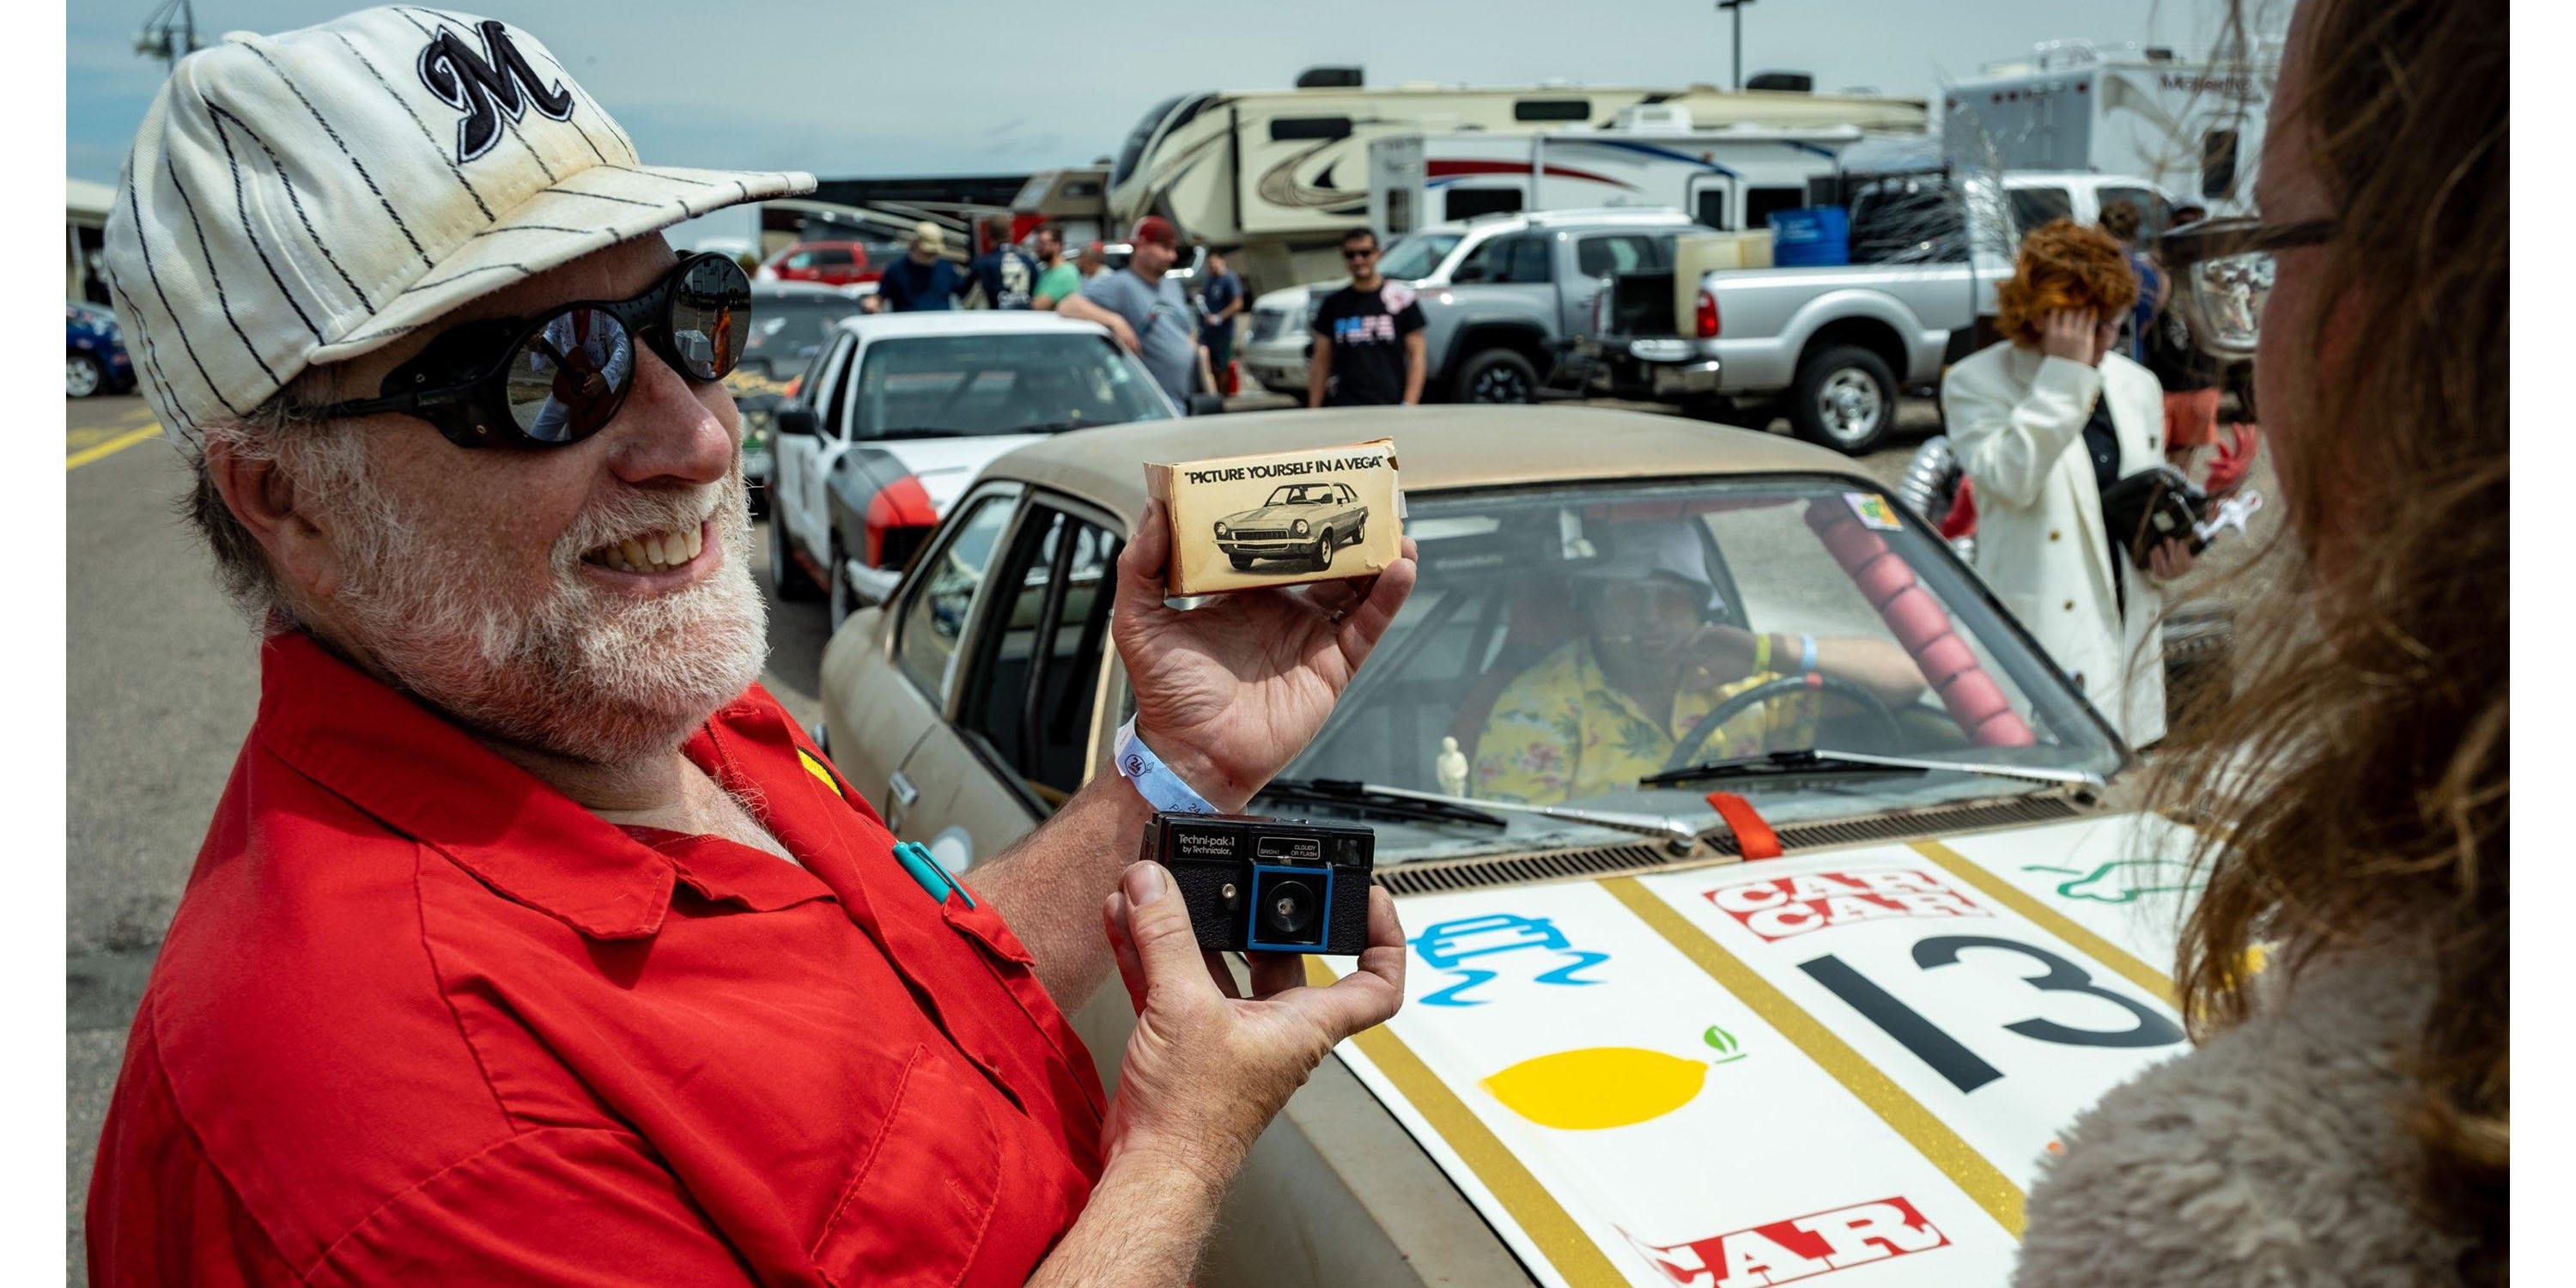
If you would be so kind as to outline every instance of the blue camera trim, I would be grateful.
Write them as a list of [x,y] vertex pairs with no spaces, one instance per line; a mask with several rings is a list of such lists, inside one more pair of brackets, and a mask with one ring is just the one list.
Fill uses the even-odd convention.
[[[1246,929],[1246,947],[1251,950],[1307,954],[1319,952],[1329,939],[1334,871],[1330,865],[1319,867],[1295,867],[1254,863],[1251,898],[1247,905],[1249,918]],[[1258,911],[1266,877],[1273,874],[1309,879],[1317,875],[1323,876],[1316,932],[1309,942],[1287,944],[1262,942],[1257,936],[1260,919]]]

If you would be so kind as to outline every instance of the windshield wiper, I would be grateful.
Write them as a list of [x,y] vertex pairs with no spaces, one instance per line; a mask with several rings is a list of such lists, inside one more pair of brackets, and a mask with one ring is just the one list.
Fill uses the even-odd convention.
[[1313,779],[1274,779],[1257,794],[1285,800],[1327,804],[1404,820],[1460,822],[1496,828],[1508,827],[1506,820],[1481,808],[1439,800],[1415,800],[1355,781],[1317,778]]
[[880,430],[862,435],[860,441],[942,438],[972,436],[976,431],[955,428],[937,427],[905,427]]
[[1668,818],[1622,814],[1563,806],[1543,806],[1467,798],[1347,780],[1317,778],[1301,780],[1275,780],[1266,791],[1286,784],[1291,791],[1304,790],[1313,799],[1341,802],[1369,801],[1384,809],[1438,806],[1502,825],[1489,811],[1524,813],[1655,837],[1665,842],[1675,853],[1687,853],[1699,841],[1699,833],[1691,826]]
[[1721,759],[1640,777],[1639,787],[1669,786],[1730,779],[1799,776],[1812,774],[1958,771],[2056,784],[2104,785],[2104,779],[2089,771],[1954,761],[1808,748]]

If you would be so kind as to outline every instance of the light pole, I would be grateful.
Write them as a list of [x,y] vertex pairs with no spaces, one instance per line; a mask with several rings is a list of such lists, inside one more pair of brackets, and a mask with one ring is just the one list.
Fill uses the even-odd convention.
[[201,47],[196,38],[191,0],[165,0],[146,19],[143,28],[136,38],[135,49],[138,55],[161,58],[167,67],[174,69],[176,61]]
[[1733,22],[1732,42],[1733,70],[1733,88],[1739,92],[1743,87],[1741,48],[1742,32],[1742,9],[1756,0],[1717,0],[1716,8],[1731,13]]

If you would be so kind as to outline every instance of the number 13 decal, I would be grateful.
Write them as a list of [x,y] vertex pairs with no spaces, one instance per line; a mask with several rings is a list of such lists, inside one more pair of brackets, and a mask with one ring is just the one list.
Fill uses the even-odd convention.
[[[1911,952],[1918,967],[1928,970],[1956,963],[1964,950],[1982,948],[2022,954],[2046,969],[2042,975],[2023,978],[2033,989],[2045,993],[2076,993],[2102,999],[2128,1012],[2137,1022],[2125,1030],[2096,1030],[2072,1027],[2039,1017],[2002,1026],[2022,1036],[2052,1044],[2114,1048],[2143,1048],[2179,1044],[2186,1036],[2171,1020],[2127,997],[2097,985],[2083,968],[2034,945],[1990,936],[1939,936],[1919,941]],[[2003,1076],[1992,1064],[1833,954],[1802,962],[1799,968],[1902,1044],[1965,1093]]]

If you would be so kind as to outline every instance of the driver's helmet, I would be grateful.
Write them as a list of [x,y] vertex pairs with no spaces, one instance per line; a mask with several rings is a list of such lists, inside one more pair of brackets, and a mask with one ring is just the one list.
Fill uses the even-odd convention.
[[1705,548],[1694,526],[1686,522],[1636,523],[1604,530],[1595,540],[1600,557],[1576,567],[1570,575],[1578,593],[1612,582],[1660,581],[1695,588],[1700,594],[1699,610],[1704,619],[1724,606],[1707,568]]

